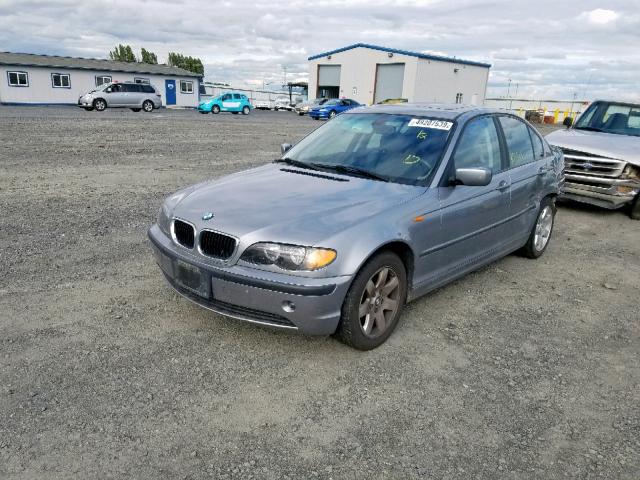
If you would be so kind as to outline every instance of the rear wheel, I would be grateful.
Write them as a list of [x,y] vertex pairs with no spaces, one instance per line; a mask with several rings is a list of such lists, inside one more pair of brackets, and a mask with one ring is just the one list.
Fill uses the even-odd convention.
[[249,107],[245,105],[242,110],[242,114],[245,115],[249,115],[250,113],[250,109]]
[[217,105],[213,105],[211,111],[213,114],[217,114],[220,113],[220,107]]
[[100,111],[100,112],[105,110],[107,106],[106,101],[102,99],[95,99],[93,103],[93,107],[96,111]]
[[153,102],[152,102],[149,100],[145,100],[142,105],[142,109],[146,112],[148,113],[153,111],[154,107]]
[[632,204],[631,203],[630,217],[635,220],[640,220],[640,192],[636,197]]
[[398,256],[390,252],[382,252],[371,259],[363,266],[356,276],[344,300],[340,323],[335,335],[346,344],[360,350],[369,350],[377,347],[386,341],[396,327],[406,299],[407,287],[406,270],[403,263]]
[[554,202],[551,198],[547,197],[541,203],[536,221],[531,232],[528,240],[521,252],[528,258],[537,259],[543,254],[547,247],[550,239],[554,224],[556,209]]

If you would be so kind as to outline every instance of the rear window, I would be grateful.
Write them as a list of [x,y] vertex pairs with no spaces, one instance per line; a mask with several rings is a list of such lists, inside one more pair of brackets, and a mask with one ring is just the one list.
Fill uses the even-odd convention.
[[142,86],[141,84],[142,91],[146,93],[155,93],[155,89],[150,85],[143,84]]

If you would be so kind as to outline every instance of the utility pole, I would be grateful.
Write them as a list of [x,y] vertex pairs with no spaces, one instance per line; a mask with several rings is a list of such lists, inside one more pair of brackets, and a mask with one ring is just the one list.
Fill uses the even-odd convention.
[[511,83],[512,81],[510,77],[508,80],[508,87],[507,98],[511,97],[510,96],[510,89]]

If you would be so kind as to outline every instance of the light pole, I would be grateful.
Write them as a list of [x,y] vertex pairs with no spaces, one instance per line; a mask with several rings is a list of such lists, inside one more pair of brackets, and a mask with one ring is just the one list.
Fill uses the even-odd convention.
[[509,98],[510,94],[510,89],[511,83],[512,81],[510,77],[508,80],[508,87],[507,98]]

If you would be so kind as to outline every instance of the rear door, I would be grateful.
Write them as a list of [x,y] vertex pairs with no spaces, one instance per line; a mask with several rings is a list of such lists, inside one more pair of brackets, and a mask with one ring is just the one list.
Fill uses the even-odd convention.
[[124,105],[131,107],[140,107],[142,103],[142,99],[141,85],[137,84],[122,84],[123,91]]
[[535,219],[545,180],[548,175],[553,175],[551,161],[553,156],[547,156],[541,138],[524,122],[518,117],[507,115],[502,115],[498,117],[507,153],[508,165],[511,182],[511,197],[510,218],[508,236],[516,242],[519,238],[523,243],[529,235]]
[[505,235],[510,203],[510,181],[509,174],[504,167],[504,157],[496,124],[492,115],[484,115],[471,120],[465,125],[450,161],[451,173],[455,172],[455,168],[472,168],[481,167],[490,169],[493,175],[490,184],[486,186],[446,185],[437,188],[441,212],[441,228],[438,233],[438,240],[425,256],[434,274],[434,281],[441,284],[450,278],[458,276],[490,258],[498,256],[504,249]]

